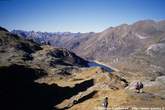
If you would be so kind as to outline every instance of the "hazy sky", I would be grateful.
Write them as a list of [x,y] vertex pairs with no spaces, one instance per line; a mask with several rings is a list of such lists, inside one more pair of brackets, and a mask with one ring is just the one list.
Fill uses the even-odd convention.
[[165,19],[165,0],[0,0],[0,25],[10,30],[15,29],[29,30],[42,31],[55,32],[60,31],[83,32],[87,32],[91,31],[98,32],[103,30],[111,26],[115,26],[119,25],[123,23],[132,23],[136,21],[146,19],[161,20]]

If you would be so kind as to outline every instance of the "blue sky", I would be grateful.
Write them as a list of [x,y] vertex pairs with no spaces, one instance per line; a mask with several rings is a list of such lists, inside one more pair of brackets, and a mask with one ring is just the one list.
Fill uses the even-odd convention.
[[116,26],[125,23],[129,24],[139,20],[149,19],[158,20],[156,21],[165,19],[165,0],[0,0],[0,25],[10,30],[14,29],[31,30],[40,31],[55,32],[59,31],[62,32],[66,31],[75,32],[91,32],[89,31],[97,32],[101,31],[111,26]]

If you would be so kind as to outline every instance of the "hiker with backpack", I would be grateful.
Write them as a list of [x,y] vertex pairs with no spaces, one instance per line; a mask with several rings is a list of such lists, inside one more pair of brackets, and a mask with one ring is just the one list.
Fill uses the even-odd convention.
[[144,86],[142,82],[137,82],[135,86],[136,92],[138,93],[142,93],[143,92],[143,88]]
[[105,97],[102,103],[102,105],[104,109],[105,110],[107,110],[108,106],[108,97]]

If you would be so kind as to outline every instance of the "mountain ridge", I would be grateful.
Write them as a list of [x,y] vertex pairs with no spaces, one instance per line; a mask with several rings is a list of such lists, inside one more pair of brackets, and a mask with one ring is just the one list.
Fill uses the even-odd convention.
[[[163,58],[164,52],[163,53],[165,37],[165,20],[158,21],[150,20],[141,20],[131,24],[122,24],[116,27],[111,27],[101,32],[97,33],[80,33],[75,35],[75,34],[70,33],[67,35],[61,35],[47,36],[47,38],[41,36],[37,38],[44,42],[49,42],[51,45],[59,47],[63,47],[68,49],[74,52],[80,56],[86,59],[93,60],[97,60],[119,69],[123,71],[128,71],[132,72],[136,71],[148,74],[150,76],[155,77],[155,75],[151,75],[151,73],[157,74],[157,72],[165,73],[164,72],[164,62]],[[161,68],[163,69],[158,69],[155,73],[151,65],[153,65],[157,68]],[[31,38],[35,41],[36,36],[25,36]]]

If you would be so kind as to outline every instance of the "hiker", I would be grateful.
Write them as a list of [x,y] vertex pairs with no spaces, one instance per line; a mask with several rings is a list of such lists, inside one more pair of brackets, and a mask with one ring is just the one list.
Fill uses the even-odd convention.
[[105,97],[102,103],[102,105],[104,109],[105,110],[107,110],[108,106],[108,97]]
[[140,89],[140,93],[143,93],[143,88],[144,86],[142,82],[139,82]]
[[137,82],[135,86],[135,88],[137,92],[138,93],[142,93],[143,91],[143,83],[141,82]]

